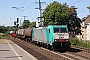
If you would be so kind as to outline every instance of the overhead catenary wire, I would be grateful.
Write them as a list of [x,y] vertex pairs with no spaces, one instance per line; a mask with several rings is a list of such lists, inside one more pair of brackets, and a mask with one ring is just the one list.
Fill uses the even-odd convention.
[[21,16],[21,14],[25,12],[28,8],[34,4],[36,0],[35,1],[30,4],[30,5],[25,8],[19,16]]
[[79,11],[78,9],[78,13],[86,12],[88,10],[83,10]]
[[26,0],[23,0],[22,4],[20,5],[24,7],[25,7]]
[[[69,5],[73,5],[81,2],[85,0],[78,0],[78,1],[71,4]],[[80,13],[87,11],[85,10],[82,10],[80,11],[77,12]]]
[[73,5],[78,3],[84,0],[78,0],[78,1],[71,4],[69,5]]
[[24,0],[24,2],[23,6],[25,7],[25,1],[27,0]]

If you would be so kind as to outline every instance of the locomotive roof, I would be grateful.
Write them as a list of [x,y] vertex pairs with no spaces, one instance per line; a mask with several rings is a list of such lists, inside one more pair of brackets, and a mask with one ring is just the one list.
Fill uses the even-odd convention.
[[37,29],[43,29],[48,27],[37,27],[39,28],[34,28]]

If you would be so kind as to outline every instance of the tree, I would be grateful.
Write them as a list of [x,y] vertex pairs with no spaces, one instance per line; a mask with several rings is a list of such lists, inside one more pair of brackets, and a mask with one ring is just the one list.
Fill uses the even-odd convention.
[[36,22],[32,22],[31,24],[30,22],[30,28],[36,27]]
[[90,12],[90,6],[86,7],[89,9],[89,14]]
[[71,36],[75,36],[76,35],[81,34],[81,19],[79,17],[78,19],[77,12],[75,9],[78,9],[74,7],[76,6],[71,6],[68,11],[69,12],[68,19],[68,24],[67,24],[69,31],[71,35]]
[[72,36],[74,36],[79,33],[81,33],[81,29],[80,31],[81,26],[80,23],[81,23],[81,19],[79,17],[78,19],[77,12],[75,6],[68,7],[67,3],[62,4],[58,2],[55,1],[53,2],[48,5],[47,6],[44,11],[43,13],[44,23],[43,21],[44,25],[44,26],[51,25],[67,25],[69,30],[69,33],[72,34],[74,35]]
[[15,31],[15,26],[9,26],[5,27],[7,29],[5,30],[8,35],[10,32],[11,31]]
[[[66,24],[66,21],[68,16],[68,12],[67,7],[69,7],[65,4],[62,4],[58,2],[54,1],[53,3],[50,3],[50,5],[48,5],[45,9],[43,13],[44,23],[43,21],[44,25],[56,24],[60,24],[60,25],[64,24],[62,25]],[[64,22],[63,23],[63,21],[64,21]]]
[[24,20],[22,26],[23,24],[23,28],[28,28],[30,25],[30,21],[28,20]]
[[6,28],[4,27],[6,26],[0,26],[0,31],[1,33],[5,33]]

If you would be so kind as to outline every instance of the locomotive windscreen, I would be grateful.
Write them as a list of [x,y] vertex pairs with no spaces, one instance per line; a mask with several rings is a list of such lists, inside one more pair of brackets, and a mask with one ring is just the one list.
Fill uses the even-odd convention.
[[54,28],[54,33],[67,33],[67,29],[65,28]]

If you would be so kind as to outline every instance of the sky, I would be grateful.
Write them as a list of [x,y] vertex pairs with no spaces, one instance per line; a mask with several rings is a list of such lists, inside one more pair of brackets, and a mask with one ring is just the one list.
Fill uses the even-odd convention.
[[[37,21],[37,17],[39,17],[40,13],[39,15],[39,10],[34,8],[38,8],[38,3],[34,3],[40,1],[38,0],[0,0],[0,25],[3,26],[13,26],[14,24],[14,20],[15,22],[18,17],[20,21],[21,19],[21,24],[23,22],[24,18],[23,16],[28,16],[24,19],[28,19],[30,22],[34,22]],[[55,1],[63,3],[65,3],[66,2],[68,6],[69,4],[69,8],[71,6],[75,6],[77,9],[78,7],[77,11],[77,15],[81,20],[84,16],[85,17],[90,14],[88,8],[87,10],[87,6],[90,6],[90,0],[55,0]],[[50,4],[50,3],[54,1],[54,0],[41,0],[41,2],[47,2],[42,4],[42,9],[45,9],[46,6]],[[16,7],[17,8],[12,8],[12,7]]]

